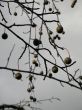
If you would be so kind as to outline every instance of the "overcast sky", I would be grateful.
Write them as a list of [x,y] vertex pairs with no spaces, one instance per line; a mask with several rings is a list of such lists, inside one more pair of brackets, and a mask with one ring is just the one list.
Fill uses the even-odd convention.
[[[74,61],[76,60],[78,62],[72,68],[72,70],[80,68],[82,71],[82,66],[81,68],[82,62],[82,53],[81,49],[82,39],[82,0],[78,0],[78,1],[74,9],[72,9],[70,8],[71,0],[70,1],[66,1],[58,5],[58,6],[61,11],[61,13],[60,20],[63,26],[64,26],[65,34],[62,39],[62,43],[64,47],[68,48],[69,51],[71,56]],[[39,104],[40,107],[44,110],[82,110],[82,93],[81,91],[74,88],[67,86],[69,85],[63,85],[66,87],[61,87],[61,86],[58,82],[51,80],[46,79],[44,82],[43,79],[39,77],[35,83],[36,88],[35,93],[36,96],[40,99],[44,99],[52,97],[52,96],[57,97],[61,99],[61,102],[54,100],[53,103],[49,102],[44,102],[43,104]],[[28,82],[26,78],[24,77],[26,76],[24,73],[23,81],[17,81],[17,80],[13,78],[12,74],[8,71],[0,70],[0,104],[6,103],[10,104],[11,103],[15,104],[24,99],[28,99],[29,96],[27,92],[26,91],[28,86]],[[9,65],[11,67],[17,67],[17,59],[21,52],[22,48],[24,45],[22,42],[15,38],[14,37],[11,33],[10,35],[12,35],[5,41],[0,38],[0,66],[4,66],[6,63],[8,56],[13,45],[15,44],[15,48],[12,55]],[[7,19],[12,21],[9,23],[13,24],[11,23],[16,20],[17,24],[20,21],[18,17],[17,21],[15,16],[11,18],[6,14]],[[0,37],[3,32],[3,30],[0,26]],[[4,14],[6,13],[6,9],[3,10]],[[19,14],[18,16],[20,17],[21,13],[18,10]],[[23,60],[21,66],[24,64]],[[14,10],[13,6],[12,9],[13,10]],[[21,21],[22,23],[22,19],[23,19],[22,17]],[[21,34],[22,37],[22,33],[19,34],[19,35]],[[14,30],[17,31],[19,30]],[[19,32],[21,31],[20,29]],[[1,21],[1,17],[0,19]],[[37,104],[36,106],[38,106]]]

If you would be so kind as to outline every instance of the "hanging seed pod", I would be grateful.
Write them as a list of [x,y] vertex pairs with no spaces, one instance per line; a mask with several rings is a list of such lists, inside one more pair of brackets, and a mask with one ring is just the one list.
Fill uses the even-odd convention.
[[31,88],[29,88],[26,90],[30,93],[31,92]]
[[63,33],[63,29],[62,25],[58,25],[56,29],[57,33]]
[[22,74],[18,72],[18,73],[15,74],[15,78],[18,80],[20,80],[22,78]]
[[38,65],[38,63],[35,63],[36,68]]
[[8,38],[8,34],[7,33],[3,33],[2,35],[2,39],[6,40]]
[[30,96],[30,100],[33,100],[33,96]]
[[17,12],[14,12],[14,16],[17,16]]
[[31,74],[29,77],[29,81],[31,81],[32,83],[33,77]]
[[48,5],[49,1],[48,3],[48,0],[45,0],[44,3],[44,5]]
[[52,11],[52,8],[49,8],[49,11]]
[[34,58],[32,61],[33,64],[36,64],[37,62]]
[[72,61],[73,60],[69,57],[66,57],[64,60],[65,65],[66,64],[70,64]]
[[55,73],[59,72],[58,71],[58,67],[57,66],[53,66],[52,68],[52,72]]
[[39,35],[43,35],[43,32],[41,31],[40,30]]
[[36,98],[33,98],[33,102],[36,102]]
[[49,78],[52,78],[52,73],[49,73]]
[[33,43],[36,47],[37,46],[43,42],[39,41],[41,40],[35,39],[34,38]]
[[72,5],[71,3],[71,8],[74,8],[75,4],[76,4],[77,0],[73,0]]

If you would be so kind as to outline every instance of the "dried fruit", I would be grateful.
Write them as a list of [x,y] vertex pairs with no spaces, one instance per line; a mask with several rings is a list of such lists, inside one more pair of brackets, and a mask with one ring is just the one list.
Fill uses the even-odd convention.
[[49,8],[49,11],[52,11],[52,8]]
[[37,61],[35,64],[36,68],[38,65]]
[[36,98],[33,98],[33,102],[36,102]]
[[38,62],[34,59],[32,62],[34,64]]
[[17,12],[14,12],[14,16],[17,16]]
[[18,73],[15,74],[15,78],[18,80],[20,80],[22,78],[22,74],[18,72]]
[[30,93],[31,92],[31,88],[29,88],[26,90]]
[[57,33],[63,33],[63,29],[62,25],[58,25],[58,27],[56,29]]
[[49,73],[49,78],[52,78],[52,73]]
[[30,100],[33,100],[33,96],[30,96]]
[[33,43],[36,47],[37,46],[43,42],[39,41],[41,40],[35,39],[34,38]]
[[40,30],[39,35],[42,35],[44,33],[41,31]]
[[7,33],[3,33],[2,35],[2,39],[6,40],[8,38],[8,34]]
[[66,64],[70,64],[72,61],[70,57],[66,57],[64,60],[65,65]]
[[53,66],[52,68],[52,72],[55,73],[59,72],[58,71],[58,67],[57,66]]
[[45,0],[44,3],[44,5],[48,5],[49,1],[48,3],[48,0]]
[[32,81],[33,77],[32,75],[29,75],[29,81]]

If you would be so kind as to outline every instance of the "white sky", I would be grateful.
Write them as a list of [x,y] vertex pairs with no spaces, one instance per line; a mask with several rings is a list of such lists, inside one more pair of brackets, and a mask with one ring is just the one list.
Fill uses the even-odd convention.
[[[81,50],[82,38],[82,1],[80,0],[79,0],[74,9],[72,9],[70,8],[71,0],[69,1],[65,1],[65,2],[58,5],[61,11],[60,22],[61,20],[63,27],[64,25],[65,33],[65,34],[62,39],[62,43],[64,47],[68,48],[69,51],[71,55],[72,59],[77,61],[77,65],[76,63],[75,66],[72,67],[73,72],[75,70],[73,69],[81,68],[82,71],[82,69],[81,64],[82,66],[82,54]],[[55,81],[50,80],[46,79],[46,81],[43,81],[42,78],[38,78],[36,82],[35,81],[36,88],[35,93],[38,98],[43,99],[49,98],[53,96],[55,97],[59,97],[61,99],[61,103],[55,100],[52,102],[54,103],[46,102],[44,104],[38,105],[45,110],[66,110],[82,110],[82,93],[81,91],[74,88],[72,88],[66,85],[65,86],[64,88],[60,86],[60,84]],[[13,77],[11,73],[12,72],[4,71],[5,70],[1,71],[0,69],[0,104],[7,103],[17,103],[21,100],[25,98],[28,99],[29,96],[26,90],[28,86],[28,82],[25,78],[26,75],[24,73],[23,80],[24,81],[18,81],[15,79]],[[21,50],[21,47],[24,46],[17,38],[16,40],[12,34],[11,37],[6,41],[4,41],[0,38],[0,66],[2,66],[6,64],[6,60],[13,45],[16,44],[15,49],[13,52],[11,59],[11,63],[9,63],[9,66],[17,67],[17,59],[20,54]],[[15,17],[9,18],[9,16],[6,18],[10,20],[11,18],[11,23],[16,19]],[[1,26],[0,28],[0,32],[1,30],[0,37],[3,32]],[[21,66],[24,64],[23,60]],[[17,21],[18,24],[19,20],[19,18]],[[4,12],[4,14],[6,10],[5,8]],[[13,60],[14,56],[16,58]],[[37,104],[36,106],[38,106]]]

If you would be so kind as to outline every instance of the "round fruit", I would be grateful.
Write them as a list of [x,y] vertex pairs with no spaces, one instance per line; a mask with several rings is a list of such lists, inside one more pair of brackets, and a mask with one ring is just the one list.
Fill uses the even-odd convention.
[[52,11],[52,8],[49,8],[49,11]]
[[38,65],[38,63],[35,63],[36,68]]
[[79,79],[82,80],[82,76],[79,76]]
[[53,66],[52,68],[52,72],[55,73],[59,72],[58,71],[58,67],[57,66]]
[[44,5],[48,5],[49,2],[46,0],[44,1]]
[[56,29],[57,33],[63,33],[63,29],[62,25],[58,25],[58,27]]
[[33,43],[36,47],[37,46],[42,43],[41,42],[41,41],[37,39],[34,39]]
[[49,73],[49,78],[52,78],[52,73]]
[[30,100],[33,100],[33,96],[30,96]]
[[17,16],[17,12],[14,12],[14,16]]
[[32,81],[33,77],[31,74],[29,77],[29,81]]
[[2,39],[6,40],[8,37],[7,33],[3,33],[2,35]]
[[66,64],[70,64],[72,61],[70,57],[66,57],[64,60],[65,65]]
[[31,62],[34,64],[36,64],[37,63],[35,59]]
[[30,94],[31,90],[29,87],[27,90]]
[[43,34],[41,30],[39,33],[39,35],[42,35]]
[[33,98],[33,102],[36,102],[36,98]]
[[22,74],[20,73],[16,73],[15,76],[16,79],[19,80],[22,78]]

